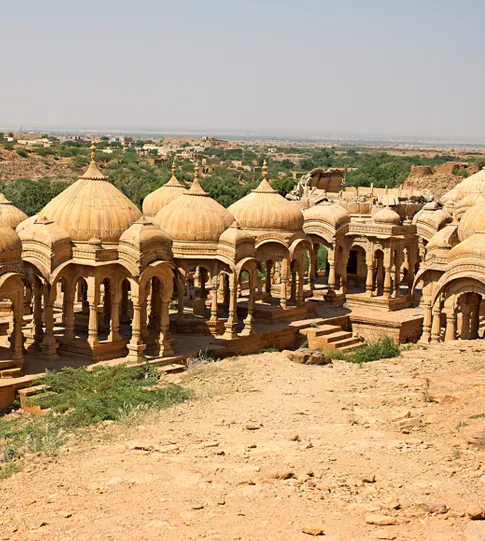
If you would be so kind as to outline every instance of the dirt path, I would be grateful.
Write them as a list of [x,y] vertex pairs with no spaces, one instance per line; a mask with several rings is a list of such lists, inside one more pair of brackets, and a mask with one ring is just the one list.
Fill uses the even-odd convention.
[[[465,514],[470,505],[485,505],[485,418],[469,418],[485,412],[485,357],[479,343],[463,343],[405,352],[401,359],[358,367],[337,361],[333,368],[292,364],[279,353],[228,360],[194,370],[184,376],[172,376],[195,389],[200,398],[149,418],[143,426],[103,426],[90,442],[64,449],[56,460],[38,459],[15,476],[0,483],[0,540],[200,540],[283,541],[311,539],[309,534],[302,533],[301,523],[324,529],[326,540],[358,541],[382,539],[444,541],[485,539],[485,521],[471,521]],[[375,515],[373,520],[396,523],[387,527],[365,523]]]

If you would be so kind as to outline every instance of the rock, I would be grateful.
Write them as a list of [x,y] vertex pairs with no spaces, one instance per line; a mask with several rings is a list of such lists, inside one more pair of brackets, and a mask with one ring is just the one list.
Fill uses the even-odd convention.
[[446,504],[442,502],[424,502],[420,504],[419,503],[419,508],[425,512],[429,514],[444,514],[448,512],[448,508]]
[[483,508],[479,506],[475,506],[468,508],[466,513],[471,520],[485,520],[485,508]]
[[314,524],[308,523],[302,523],[300,526],[301,532],[312,536],[320,536],[324,535],[324,531],[322,527]]
[[317,484],[319,485],[316,485],[317,490],[324,492],[330,492],[332,488],[330,485],[321,484]]
[[401,508],[401,505],[399,501],[396,497],[389,497],[389,498],[385,500],[381,503],[381,507],[384,508],[392,510],[397,510]]
[[475,522],[468,525],[463,532],[464,536],[464,541],[485,541],[485,522]]
[[365,475],[362,479],[362,483],[375,483],[376,479],[374,474],[367,474],[369,475]]
[[418,418],[405,418],[393,422],[392,424],[394,428],[400,431],[404,429],[418,427],[421,425],[421,420]]
[[263,425],[261,424],[257,424],[249,423],[244,426],[244,429],[247,430],[252,431],[260,429]]
[[295,351],[284,350],[283,353],[290,361],[300,364],[317,365],[322,365],[331,364],[332,360],[322,351],[314,351],[308,348],[302,348]]
[[383,526],[394,525],[398,524],[398,520],[395,518],[390,516],[378,514],[370,514],[366,516],[365,521],[368,524]]
[[241,479],[237,483],[236,482],[237,486],[242,486],[246,485],[247,486],[251,486],[257,484],[251,479]]
[[301,441],[301,440],[298,434],[294,434],[296,435],[293,435],[288,438],[290,440],[288,441],[293,441],[297,442]]
[[273,472],[271,472],[266,476],[270,479],[285,480],[295,478],[295,473],[289,470],[277,470]]
[[204,504],[200,503],[196,503],[191,506],[192,511],[193,510],[200,510],[204,508]]

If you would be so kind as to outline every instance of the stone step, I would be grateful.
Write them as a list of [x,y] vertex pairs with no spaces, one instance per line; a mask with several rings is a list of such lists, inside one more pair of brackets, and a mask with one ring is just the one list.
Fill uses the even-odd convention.
[[0,378],[3,379],[19,377],[21,376],[21,370],[20,366],[15,368],[8,368],[1,370],[0,371]]
[[353,344],[340,347],[336,348],[340,351],[347,353],[360,349],[364,347],[365,343],[364,341],[360,341],[360,342]]
[[327,324],[323,324],[316,327],[310,328],[307,333],[308,335],[312,335],[312,337],[319,337],[327,335],[337,332],[343,332],[340,326],[336,325]]
[[41,385],[37,385],[20,389],[18,391],[18,395],[22,397],[28,397],[36,395],[45,392],[48,388],[48,386],[43,384],[39,384]]
[[14,360],[0,360],[0,370],[12,368],[16,368],[18,366],[18,362]]
[[162,374],[174,374],[184,372],[186,369],[185,365],[179,364],[168,364],[160,366],[157,367],[157,371]]
[[339,330],[339,331],[333,333],[317,337],[321,340],[327,343],[332,343],[336,342],[353,337],[352,332]]
[[313,329],[317,326],[322,324],[325,320],[322,318],[309,318],[311,319],[296,320],[289,323],[289,326],[298,328],[302,333],[306,333],[309,329]]
[[338,349],[342,349],[343,347],[350,346],[356,344],[361,344],[364,342],[363,341],[360,337],[356,337],[352,336],[353,337],[345,338],[343,339],[332,343],[333,346]]

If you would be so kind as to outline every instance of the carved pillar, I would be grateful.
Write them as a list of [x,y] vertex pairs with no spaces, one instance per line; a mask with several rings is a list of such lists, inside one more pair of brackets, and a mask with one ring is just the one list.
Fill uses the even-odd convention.
[[384,283],[383,292],[384,298],[389,299],[391,295],[391,268],[389,267],[385,267],[384,270]]
[[309,285],[312,292],[315,288],[315,284],[317,269],[317,260],[319,245],[312,243],[312,248],[310,252],[310,256],[309,277]]
[[210,322],[215,323],[218,321],[218,290],[217,285],[218,281],[217,276],[213,278],[212,283],[213,281],[213,286],[211,292],[211,303]]
[[431,343],[435,343],[439,342],[440,338],[441,330],[441,311],[440,302],[438,298],[432,311],[433,317],[432,321],[431,336]]
[[422,335],[420,341],[426,343],[430,341],[431,336],[432,314],[431,300],[429,299],[423,299],[422,304],[424,309],[423,322],[423,330]]
[[287,259],[284,259],[281,263],[281,283],[280,304],[281,308],[286,309],[287,307],[287,298],[288,294],[287,289],[288,281],[289,267],[289,263]]
[[456,312],[454,309],[450,309],[446,314],[446,327],[444,341],[452,341],[456,339],[456,322],[457,324]]
[[12,358],[16,363],[17,367],[21,367],[23,364],[23,334],[22,330],[23,318],[23,291],[17,295],[16,303],[14,303],[13,308],[14,313],[13,318],[12,345],[11,343],[12,354]]
[[174,354],[173,347],[173,341],[170,336],[170,325],[169,308],[170,298],[161,298],[160,321],[160,330],[158,342],[159,344],[159,355],[163,357],[170,356]]
[[336,282],[335,263],[333,257],[331,260],[329,257],[328,261],[329,267],[328,289],[328,294],[333,296],[335,292]]
[[241,334],[243,336],[247,336],[256,333],[254,326],[254,319],[253,315],[256,291],[257,271],[255,270],[249,270],[249,288],[248,309],[247,316],[244,321],[244,327]]
[[47,283],[44,287],[44,308],[45,330],[44,337],[42,343],[42,354],[52,360],[58,359],[57,350],[58,344],[54,336],[54,315],[55,289],[50,287]]
[[297,274],[297,295],[296,299],[297,303],[298,306],[302,306],[304,303],[304,277],[303,270],[300,268]]
[[400,296],[401,273],[401,262],[400,258],[395,256],[394,271],[394,295],[393,293],[394,298],[399,298]]
[[201,270],[199,272],[200,278],[199,276],[200,288],[200,298],[205,300],[207,298],[206,281],[207,277],[205,269],[200,269],[200,267],[197,267]]
[[134,284],[132,292],[133,311],[132,328],[132,337],[127,347],[129,352],[127,357],[131,360],[140,362],[145,360],[144,352],[146,348],[146,344],[143,342],[142,335],[142,321],[141,316],[143,300],[140,297],[140,293],[138,284]]
[[230,275],[229,280],[229,310],[228,317],[225,328],[224,338],[233,339],[237,337],[236,327],[238,322],[237,315],[237,279],[234,275]]
[[89,311],[88,334],[88,345],[93,346],[99,344],[98,329],[98,311],[99,297],[100,293],[98,280],[94,277],[88,277],[88,291]]
[[371,263],[367,265],[366,286],[366,295],[370,297],[374,296],[373,295],[373,287],[374,271],[374,267]]
[[111,292],[111,305],[110,310],[111,318],[110,333],[108,337],[108,341],[114,342],[119,341],[121,338],[119,331],[120,327],[120,312],[121,290],[118,284]]
[[103,324],[102,328],[103,332],[105,332],[109,335],[110,331],[111,311],[112,300],[111,297],[112,295],[110,282],[107,279],[104,283],[103,292]]
[[33,289],[34,287],[34,297],[33,320],[33,332],[34,344],[41,345],[44,335],[43,324],[43,315],[42,313],[43,309],[42,304],[43,290],[43,286],[38,279],[35,279]]

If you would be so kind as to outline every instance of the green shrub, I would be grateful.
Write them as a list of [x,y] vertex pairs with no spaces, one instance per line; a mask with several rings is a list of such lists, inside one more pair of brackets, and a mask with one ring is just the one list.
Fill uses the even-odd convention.
[[65,414],[63,423],[63,428],[77,427],[93,425],[106,420],[118,420],[122,411],[126,414],[126,410],[142,405],[163,409],[188,398],[188,392],[176,385],[159,385],[158,373],[154,367],[148,364],[142,367],[131,367],[124,364],[112,367],[98,366],[89,371],[85,368],[67,368],[55,373],[47,371],[44,382],[52,391],[44,396],[32,401],[44,408],[50,408],[52,412]]
[[16,153],[21,157],[23,158],[27,158],[29,155],[28,151],[22,148],[20,149],[16,149]]
[[371,362],[379,360],[398,357],[401,354],[399,345],[391,338],[387,336],[384,336],[375,341],[367,341],[360,349],[347,353],[336,349],[330,350],[327,353],[332,360],[343,360],[351,363],[360,364]]

